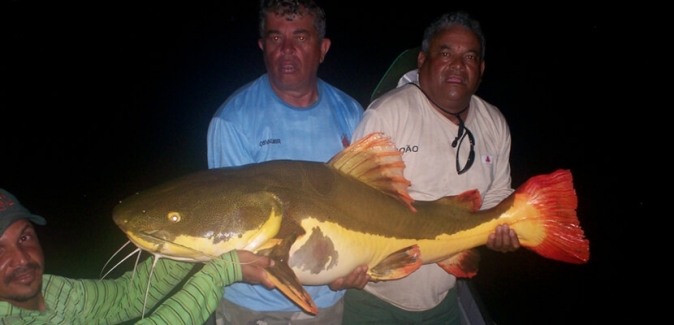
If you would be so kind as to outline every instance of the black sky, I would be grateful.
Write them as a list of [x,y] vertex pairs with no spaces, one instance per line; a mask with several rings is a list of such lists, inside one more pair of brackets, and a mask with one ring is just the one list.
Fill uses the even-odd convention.
[[[113,205],[132,193],[180,175],[206,168],[206,132],[211,115],[233,90],[265,72],[258,44],[256,1],[196,1],[187,3],[75,2],[18,0],[3,2],[0,19],[3,23],[0,104],[0,186],[15,194],[30,210],[46,217],[49,225],[40,229],[49,272],[74,277],[97,277],[104,262],[125,239],[110,220]],[[326,1],[327,35],[333,43],[318,76],[352,95],[365,107],[379,79],[400,52],[419,45],[424,27],[443,12],[465,8],[482,21],[487,40],[485,76],[478,94],[500,108],[510,123],[513,140],[512,165],[514,187],[532,176],[562,168],[572,169],[579,198],[578,215],[591,243],[591,262],[584,266],[567,265],[543,259],[525,250],[505,255],[485,251],[481,269],[475,281],[497,324],[589,324],[613,318],[615,308],[625,307],[627,293],[610,279],[619,276],[617,264],[626,259],[627,218],[641,217],[650,206],[646,201],[645,182],[640,175],[622,172],[639,163],[641,156],[620,154],[621,134],[606,128],[612,112],[624,102],[622,87],[617,86],[613,62],[615,43],[622,36],[618,15],[590,1],[578,6],[548,4],[492,5],[480,2],[439,3],[426,0],[400,4],[388,1]],[[629,320],[631,315],[622,315],[615,319]],[[609,308],[596,304],[607,300]]]

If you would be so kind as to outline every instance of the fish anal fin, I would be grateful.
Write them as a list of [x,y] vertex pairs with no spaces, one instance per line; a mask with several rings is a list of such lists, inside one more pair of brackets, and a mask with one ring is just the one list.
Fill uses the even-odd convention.
[[417,269],[422,265],[422,261],[420,257],[420,251],[418,245],[413,245],[397,251],[391,254],[375,266],[368,271],[368,273],[371,277],[371,279],[376,281],[383,280],[393,280],[405,277]]
[[402,154],[396,147],[389,137],[380,132],[376,132],[370,134],[349,146],[333,157],[327,164],[343,173],[352,176],[365,183],[400,201],[408,207],[411,211],[416,212],[416,209],[412,205],[413,200],[410,196],[407,189],[412,184],[402,175],[405,165],[402,159]]
[[454,255],[447,259],[437,263],[442,268],[447,272],[459,278],[470,278],[476,275],[480,258],[479,252],[475,249],[469,249]]

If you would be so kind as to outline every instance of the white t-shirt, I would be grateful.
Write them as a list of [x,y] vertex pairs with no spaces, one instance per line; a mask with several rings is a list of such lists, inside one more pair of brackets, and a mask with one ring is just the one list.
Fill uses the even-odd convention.
[[[472,96],[465,125],[473,134],[475,141],[475,160],[471,168],[461,175],[457,173],[455,162],[457,149],[450,145],[457,135],[459,127],[436,110],[421,91],[415,85],[406,85],[403,76],[399,87],[383,95],[369,105],[355,131],[352,138],[354,142],[372,132],[383,132],[390,137],[403,154],[402,158],[406,165],[404,176],[412,182],[408,192],[416,200],[427,201],[450,195],[457,195],[467,190],[478,189],[483,200],[482,209],[493,207],[512,193],[509,160],[511,141],[509,128],[503,115],[497,108],[475,95]],[[435,264],[428,264],[403,279],[391,281],[371,282],[363,289],[402,309],[412,311],[423,311],[437,306],[455,284],[456,278]],[[466,163],[470,149],[470,143],[467,136],[460,147],[459,161],[462,166]],[[407,80],[416,80],[416,70],[407,74]]]

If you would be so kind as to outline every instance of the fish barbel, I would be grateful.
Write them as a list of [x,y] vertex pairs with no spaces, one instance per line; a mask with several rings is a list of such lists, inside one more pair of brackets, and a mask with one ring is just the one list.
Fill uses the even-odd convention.
[[497,225],[506,224],[517,233],[521,246],[532,250],[544,257],[568,263],[582,264],[589,260],[589,242],[585,237],[576,214],[577,200],[570,171],[561,169],[549,174],[532,177],[495,207],[480,211],[481,195],[476,189],[432,201],[415,201],[406,193],[410,182],[403,177],[404,164],[399,152],[389,138],[380,133],[374,133],[348,147],[326,163],[288,160],[271,161],[243,166],[205,170],[176,179],[130,196],[114,207],[113,220],[136,246],[157,256],[186,261],[204,262],[232,250],[248,250],[269,256],[277,262],[267,272],[277,288],[304,310],[316,314],[317,307],[301,285],[322,285],[349,274],[357,266],[368,265],[372,280],[394,280],[406,276],[424,264],[435,263],[456,277],[471,277],[477,273],[479,258],[476,247],[484,244]]

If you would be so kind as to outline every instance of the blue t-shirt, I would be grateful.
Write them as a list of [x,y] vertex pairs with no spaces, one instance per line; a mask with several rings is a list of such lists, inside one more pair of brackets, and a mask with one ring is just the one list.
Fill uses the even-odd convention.
[[[238,89],[221,105],[214,115],[209,125],[207,143],[209,168],[237,166],[273,160],[287,159],[326,162],[336,154],[350,144],[351,136],[363,113],[363,108],[356,100],[320,79],[317,82],[319,97],[316,103],[309,107],[299,108],[288,105],[277,96],[272,89],[267,73]],[[301,311],[298,307],[278,290],[269,290],[261,285],[252,285],[244,283],[235,283],[226,287],[224,298],[238,305],[257,311]],[[326,308],[333,305],[344,295],[344,290],[334,291],[324,286],[304,286],[305,290],[311,295],[318,308]]]

